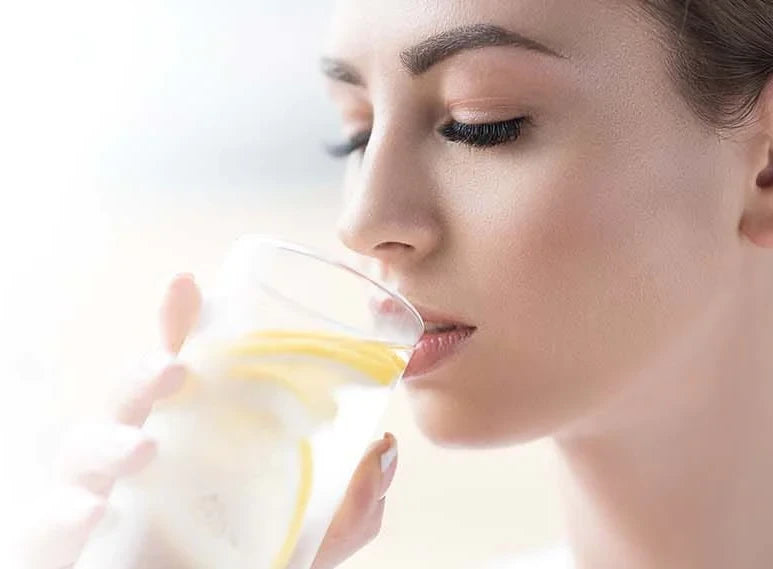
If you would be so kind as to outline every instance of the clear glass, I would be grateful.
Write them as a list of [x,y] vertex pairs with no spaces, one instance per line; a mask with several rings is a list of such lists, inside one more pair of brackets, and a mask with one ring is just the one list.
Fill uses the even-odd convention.
[[182,392],[156,406],[144,427],[159,440],[159,456],[140,474],[118,483],[111,494],[109,513],[87,544],[76,569],[309,569],[355,468],[373,438],[392,391],[425,327],[419,315],[406,299],[349,266],[290,243],[259,236],[246,236],[237,241],[225,260],[216,284],[205,302],[200,324],[183,347],[180,357],[192,371]]

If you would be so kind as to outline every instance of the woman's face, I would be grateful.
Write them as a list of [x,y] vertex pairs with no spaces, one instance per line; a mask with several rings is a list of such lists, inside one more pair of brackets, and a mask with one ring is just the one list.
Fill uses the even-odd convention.
[[738,260],[743,168],[737,145],[716,135],[693,116],[667,73],[664,47],[656,27],[629,2],[605,0],[339,0],[326,55],[331,94],[341,110],[346,138],[370,133],[368,142],[348,156],[340,236],[347,247],[380,260],[399,289],[413,302],[477,327],[475,334],[443,366],[406,384],[418,423],[431,440],[444,445],[483,446],[506,444],[556,433],[584,419],[671,356],[666,349],[698,332],[707,308],[718,303]]

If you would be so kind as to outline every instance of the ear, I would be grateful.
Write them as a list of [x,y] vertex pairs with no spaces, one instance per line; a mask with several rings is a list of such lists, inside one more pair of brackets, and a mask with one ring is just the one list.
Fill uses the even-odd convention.
[[753,144],[754,160],[755,165],[751,181],[753,187],[748,195],[740,227],[741,232],[752,242],[761,247],[773,249],[773,79],[771,79],[758,102],[756,114],[757,118],[753,126],[756,131]]

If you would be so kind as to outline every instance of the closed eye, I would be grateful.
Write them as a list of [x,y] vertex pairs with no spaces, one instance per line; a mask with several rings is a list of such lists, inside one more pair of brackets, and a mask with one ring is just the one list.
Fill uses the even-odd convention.
[[327,145],[326,149],[329,155],[335,158],[343,158],[348,156],[359,150],[364,150],[368,143],[371,133],[370,129],[356,134],[343,142],[335,144]]
[[526,117],[519,117],[512,119],[495,123],[473,124],[460,123],[452,120],[441,127],[437,130],[443,137],[450,141],[469,145],[475,147],[491,147],[516,141],[520,136]]
[[[483,148],[496,146],[516,141],[520,136],[527,117],[519,117],[494,123],[472,124],[467,124],[452,120],[439,127],[436,131],[447,140],[451,142],[463,144],[474,147]],[[371,135],[371,131],[363,131],[356,134],[344,142],[327,146],[327,153],[336,158],[342,158],[359,151],[364,150],[368,143]]]

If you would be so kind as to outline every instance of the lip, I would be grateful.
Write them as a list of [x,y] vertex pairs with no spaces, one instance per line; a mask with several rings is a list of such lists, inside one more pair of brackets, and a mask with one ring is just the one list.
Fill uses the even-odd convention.
[[415,348],[407,367],[403,375],[403,379],[410,382],[439,368],[453,355],[458,352],[472,335],[476,332],[477,328],[463,321],[458,317],[413,304],[425,323],[452,325],[457,326],[455,330],[440,332],[433,332],[425,331]]
[[403,374],[403,379],[409,383],[439,368],[461,349],[467,341],[477,330],[473,327],[464,327],[452,331],[435,333],[425,333],[419,341]]
[[[410,382],[435,370],[441,366],[453,355],[458,351],[475,332],[478,328],[464,322],[458,317],[427,308],[412,302],[413,306],[419,314],[425,324],[429,323],[445,325],[455,325],[456,329],[443,332],[436,332],[424,331],[413,352],[410,360],[403,375],[404,380]],[[405,308],[392,299],[386,299],[373,304],[372,308],[376,313],[387,317],[401,312]]]

